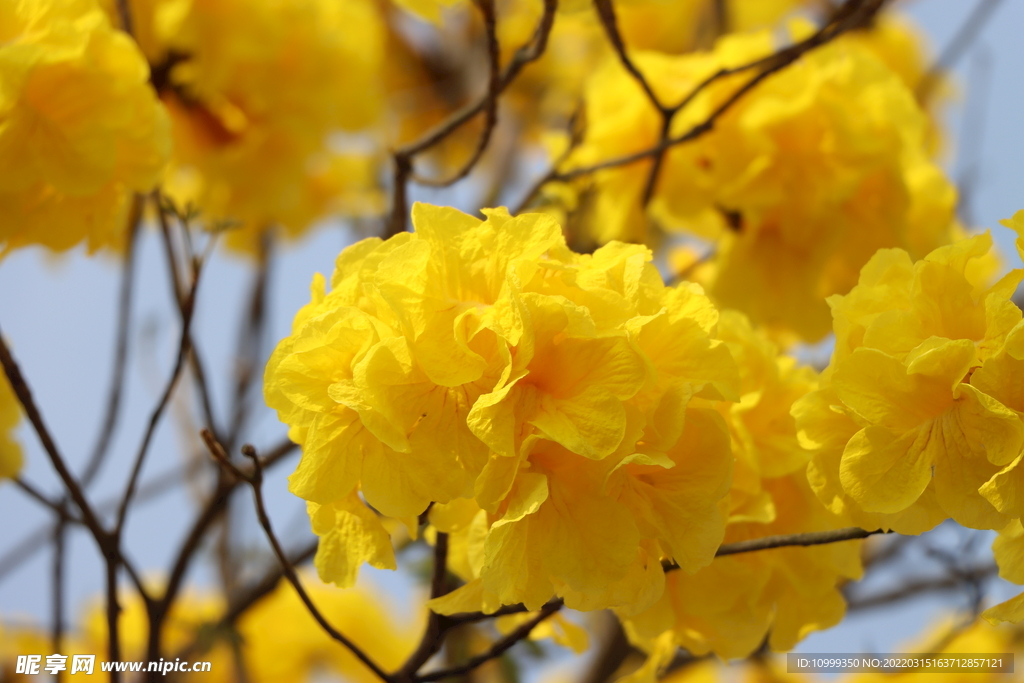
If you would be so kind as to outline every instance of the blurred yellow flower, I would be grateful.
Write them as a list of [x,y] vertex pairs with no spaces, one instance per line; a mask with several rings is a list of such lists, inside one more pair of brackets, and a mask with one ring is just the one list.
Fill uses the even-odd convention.
[[149,70],[141,51],[127,35],[112,27],[95,0],[41,0],[32,2],[5,2],[0,9],[0,236],[0,253],[29,244],[39,244],[55,250],[66,250],[84,241],[90,252],[105,246],[118,247],[124,240],[132,192],[148,192],[157,183],[170,155],[169,120],[148,82]]
[[17,398],[14,394],[5,374],[0,370],[0,479],[16,477],[22,466],[23,458],[20,446],[13,436],[13,432],[21,420],[21,409]]
[[[647,240],[649,218],[666,230],[687,232],[714,242],[716,253],[708,284],[711,295],[723,305],[738,308],[760,324],[792,330],[807,340],[818,340],[828,332],[827,295],[846,292],[855,282],[857,271],[879,247],[901,246],[919,257],[950,239],[956,191],[929,157],[926,142],[928,121],[905,83],[871,47],[870,33],[838,39],[813,51],[763,82],[717,119],[714,129],[696,140],[669,149],[646,213],[641,201],[651,168],[650,160],[596,172],[589,182],[597,197],[583,215],[598,243],[612,239]],[[566,171],[652,147],[658,140],[663,121],[634,79],[611,58],[589,80],[586,92],[587,135],[563,166]],[[704,79],[720,69],[743,65],[770,54],[775,45],[769,32],[725,36],[712,51],[675,57],[653,52],[635,54],[635,61],[662,101],[670,105],[679,102]],[[670,135],[679,136],[704,119],[751,76],[742,74],[720,80],[705,90],[673,118]]]
[[171,117],[174,141],[173,163],[165,179],[165,192],[181,206],[191,203],[200,208],[209,225],[228,220],[243,224],[226,237],[232,247],[255,250],[263,230],[282,228],[292,237],[301,234],[315,221],[333,213],[361,215],[379,212],[382,201],[377,186],[378,149],[373,137],[354,136],[378,125],[383,112],[384,88],[381,77],[385,56],[386,30],[378,5],[370,0],[302,0],[298,2],[279,0],[137,0],[131,2],[140,41],[155,65],[160,93]]

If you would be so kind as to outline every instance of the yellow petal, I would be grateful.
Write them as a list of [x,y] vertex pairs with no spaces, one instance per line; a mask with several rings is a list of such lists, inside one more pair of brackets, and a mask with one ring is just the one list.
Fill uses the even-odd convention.
[[984,611],[981,616],[992,625],[996,625],[1007,622],[1014,624],[1018,624],[1024,621],[1024,593],[1019,595],[1005,602],[996,605]]
[[314,563],[322,580],[347,588],[355,584],[359,568],[365,562],[379,569],[397,569],[396,561],[390,537],[377,516],[363,504],[355,491],[343,499],[323,505],[312,503],[308,504],[313,529],[320,539]]
[[931,422],[918,430],[910,431],[898,437],[880,427],[870,426],[860,431],[851,438],[842,456],[840,475],[844,490],[867,511],[895,513],[907,508],[918,499],[931,480],[932,454],[927,449],[931,436]]

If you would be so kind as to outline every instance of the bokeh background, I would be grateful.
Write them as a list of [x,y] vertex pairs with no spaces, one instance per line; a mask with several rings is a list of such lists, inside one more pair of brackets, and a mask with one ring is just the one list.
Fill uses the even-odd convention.
[[[50,427],[67,458],[80,471],[96,439],[110,384],[120,266],[113,257],[87,259],[80,250],[56,257],[33,247],[15,252],[0,263],[0,324],[25,372]],[[953,69],[955,93],[945,110],[946,146],[942,161],[965,195],[962,216],[974,229],[991,229],[1009,267],[1021,265],[1012,246],[1012,233],[997,222],[1024,207],[1024,39],[1024,0],[1003,0]],[[174,361],[179,323],[157,232],[147,228],[140,237],[124,411],[109,460],[88,490],[93,501],[117,500],[127,478],[127,468]],[[173,557],[199,498],[202,482],[190,481],[191,463],[206,457],[188,412],[175,405],[160,425],[142,476],[142,492],[125,532],[129,558],[158,577]],[[0,485],[0,617],[5,623],[47,624],[50,612],[51,514],[9,483]],[[221,422],[227,420],[234,352],[251,281],[249,265],[219,251],[205,268],[194,321],[195,339],[210,373],[214,410]],[[907,640],[954,611],[969,609],[977,595],[958,587],[883,606],[853,610],[841,626],[809,636],[797,649],[803,652],[897,652]],[[314,272],[330,273],[336,253],[361,236],[352,226],[327,222],[303,240],[280,249],[270,265],[269,334],[260,342],[264,358],[289,329],[293,313],[308,300],[308,284]],[[993,534],[965,530],[946,524],[895,554],[869,584],[851,588],[854,596],[875,595],[949,571],[951,562],[967,570],[981,563]],[[103,567],[91,538],[77,528],[68,536],[68,620],[71,627],[104,584]],[[916,0],[900,5],[926,36],[933,57],[949,44],[977,4],[972,0]],[[287,492],[286,479],[298,454],[269,473],[264,492],[279,535],[290,548],[312,540],[303,502]],[[251,559],[242,574],[258,577],[270,561],[264,537],[255,520],[249,494],[236,496],[230,515],[234,533]],[[412,571],[383,572],[364,567],[362,575],[402,619],[413,619],[419,591]],[[26,454],[24,478],[55,497],[61,488],[35,436],[26,423],[18,432]],[[262,404],[259,381],[249,399],[256,405],[243,437],[262,449],[281,443],[286,430]],[[1004,600],[1020,590],[994,577],[983,584],[985,605]],[[443,191],[418,191],[413,198],[458,206],[464,187]],[[199,562],[187,577],[194,587],[213,586],[218,581],[210,563]],[[546,660],[558,668],[584,665],[565,650]],[[827,357],[828,345],[802,351],[808,358]],[[193,389],[185,382],[176,392],[179,402]],[[530,675],[547,675],[551,671],[536,666]],[[406,556],[406,566],[415,566],[418,558]]]

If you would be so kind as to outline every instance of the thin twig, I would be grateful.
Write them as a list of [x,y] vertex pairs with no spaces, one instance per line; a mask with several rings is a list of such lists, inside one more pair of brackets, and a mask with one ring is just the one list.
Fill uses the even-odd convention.
[[[393,151],[394,170],[392,208],[384,236],[389,237],[404,231],[407,223],[408,203],[407,181],[414,173],[413,159],[417,155],[441,142],[474,117],[485,110],[492,98],[489,90],[483,96],[461,109],[417,140]],[[512,83],[524,67],[539,58],[545,51],[557,11],[558,0],[544,0],[544,10],[533,35],[528,43],[518,49],[502,72],[497,93],[499,95]]]
[[611,0],[593,0],[594,6],[607,37],[623,66],[640,86],[654,107],[664,115],[670,110],[661,101],[646,78],[629,56],[624,41],[618,28],[618,24],[614,6]]
[[419,683],[427,683],[461,675],[471,672],[486,662],[498,658],[517,643],[528,637],[535,627],[558,611],[564,604],[561,599],[544,605],[535,617],[526,622],[496,642],[486,651],[469,659],[462,664],[417,676],[415,680]]
[[54,512],[58,519],[62,521],[72,521],[78,523],[83,523],[81,519],[73,515],[63,507],[61,502],[53,501],[22,477],[18,476],[13,479],[14,485],[32,498]]
[[997,573],[998,567],[994,564],[989,564],[966,569],[954,575],[949,575],[936,578],[926,578],[910,580],[893,589],[865,596],[848,596],[847,601],[847,610],[853,612],[887,606],[905,600],[932,593],[958,590],[963,587],[966,577],[982,580],[992,577]]
[[[284,576],[284,572],[275,558],[274,566],[260,579],[229,600],[228,607],[220,619],[211,626],[210,630],[216,633],[230,631],[241,616],[261,600],[275,590]],[[319,539],[315,539],[287,556],[289,565],[293,567],[312,559],[318,547]],[[181,659],[186,659],[202,649],[203,643],[198,638],[174,655]]]
[[117,10],[122,30],[130,36],[134,36],[134,31],[133,18],[131,12],[130,4],[129,0],[117,0]]
[[141,222],[143,201],[140,195],[135,195],[133,199],[125,248],[118,302],[115,350],[113,362],[113,371],[105,414],[98,439],[83,471],[81,479],[83,486],[89,486],[99,470],[109,451],[109,447],[118,422],[124,389],[124,384],[127,361],[135,263],[137,259],[138,245],[138,233]]
[[199,278],[198,269],[193,276],[191,287],[182,303],[183,317],[181,334],[175,364],[161,396],[151,413],[146,430],[137,452],[132,470],[125,488],[116,519],[114,538],[119,541],[121,536],[129,507],[136,489],[139,476],[155,431],[175,389],[191,349],[191,337],[190,330]]
[[[451,627],[448,618],[429,610],[426,627],[417,648],[409,657],[398,673],[396,677],[402,680],[414,680],[416,673],[442,646],[445,632]],[[441,597],[448,592],[447,583],[448,533],[438,532],[435,543],[430,595],[431,599]]]
[[252,487],[258,520],[280,564],[285,576],[292,585],[309,612],[328,635],[345,647],[380,679],[386,683],[392,683],[391,677],[357,645],[333,627],[321,613],[305,590],[274,532],[265,505],[262,492],[263,474],[262,463],[254,447],[247,444],[242,447],[242,453],[252,461],[253,473],[249,478],[231,461],[209,431],[204,431],[202,435],[204,440],[210,448],[211,455],[230,473],[246,481]]
[[848,0],[824,27],[806,39],[766,57],[742,66],[720,70],[703,81],[673,109],[681,109],[712,83],[724,77],[763,66],[759,72],[740,87],[711,113],[706,119],[679,136],[666,139],[647,149],[589,165],[551,174],[551,180],[568,181],[603,170],[632,164],[657,156],[673,146],[692,141],[711,131],[719,120],[733,105],[765,79],[789,65],[808,52],[831,41],[843,33],[861,26],[879,11],[887,0]]
[[52,591],[52,619],[51,640],[54,652],[62,652],[65,617],[65,590],[66,528],[67,521],[62,515],[57,522],[52,538],[54,551],[51,573]]
[[411,177],[417,184],[440,188],[447,187],[467,176],[479,161],[489,144],[498,121],[498,100],[501,89],[500,48],[497,36],[496,15],[494,0],[473,0],[483,16],[488,55],[489,73],[487,91],[484,97],[484,112],[485,116],[484,127],[473,152],[470,157],[456,173],[446,179],[430,179],[415,174]]
[[263,231],[260,237],[257,265],[250,291],[245,322],[239,336],[236,353],[235,387],[232,402],[232,416],[225,438],[225,446],[228,451],[233,451],[248,416],[248,399],[254,378],[260,365],[260,356],[267,318],[267,297],[272,247],[272,234],[269,229]]
[[948,45],[944,48],[935,62],[927,71],[917,85],[915,94],[919,102],[927,102],[940,82],[943,74],[956,64],[974,42],[1002,0],[979,0],[972,12]]
[[[0,558],[0,582],[46,545],[46,539],[53,533],[54,525],[45,524],[31,531],[23,540]],[[190,478],[205,465],[205,460],[198,463],[188,465],[184,469],[176,468],[154,476],[152,480],[140,486],[135,497],[136,503],[152,500],[172,490],[182,481]],[[277,445],[266,450],[267,454],[263,459],[264,469],[268,469],[285,458],[297,449],[297,445],[286,438]],[[97,504],[94,509],[100,514],[116,510],[120,500],[119,494],[116,498],[109,498]],[[69,521],[84,525],[83,521],[74,515]]]
[[[892,533],[881,529],[869,531],[858,527],[849,527],[834,530],[770,536],[731,543],[721,545],[715,555],[717,557],[784,547],[822,545],[865,538],[879,534]],[[679,565],[673,562],[662,562],[666,572],[678,569]]]
[[68,468],[53,439],[35,402],[30,389],[22,374],[20,367],[12,356],[1,329],[0,331],[0,361],[9,383],[18,399],[25,414],[28,418],[54,467],[82,515],[82,521],[91,532],[101,549],[106,553],[109,543],[109,535],[99,522],[79,483]]

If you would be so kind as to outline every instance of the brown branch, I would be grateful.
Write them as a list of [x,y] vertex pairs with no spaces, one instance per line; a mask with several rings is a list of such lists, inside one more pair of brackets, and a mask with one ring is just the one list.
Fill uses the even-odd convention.
[[981,31],[1002,0],[979,0],[972,12],[953,38],[943,50],[935,62],[926,72],[915,88],[915,94],[919,102],[927,102],[941,80],[943,73],[949,70],[963,55],[971,45],[975,42]]
[[134,36],[134,25],[129,0],[117,0],[116,4],[118,16],[121,25],[121,29],[130,36]]
[[516,644],[528,637],[535,627],[561,609],[564,603],[560,599],[544,605],[535,617],[524,623],[501,639],[497,641],[486,651],[469,659],[462,664],[417,676],[414,680],[418,683],[427,683],[461,675],[471,672],[483,664],[499,657]]
[[407,182],[414,170],[413,161],[415,156],[441,142],[474,117],[485,110],[490,100],[495,99],[512,83],[525,66],[539,58],[544,53],[554,22],[559,0],[544,0],[544,10],[533,35],[528,43],[518,49],[502,72],[497,93],[492,99],[490,90],[474,102],[464,107],[416,141],[398,148],[392,152],[394,164],[392,209],[384,236],[389,237],[406,230],[408,207],[408,193]]
[[140,194],[133,197],[124,255],[118,304],[113,371],[105,414],[97,441],[82,473],[82,484],[87,487],[95,477],[108,453],[110,444],[120,415],[127,361],[134,274],[134,268],[137,257],[139,228],[141,223],[143,202]]
[[862,539],[873,535],[891,533],[881,529],[868,531],[858,527],[850,527],[840,529],[817,532],[810,532],[797,534],[772,536],[721,545],[716,553],[716,557],[782,547],[823,545],[850,540]]
[[23,478],[19,476],[13,479],[14,485],[30,497],[43,505],[55,513],[59,520],[64,521],[72,521],[78,523],[83,523],[81,519],[71,514],[62,506],[62,502],[57,502],[52,500]]
[[980,581],[990,578],[997,573],[998,568],[994,563],[970,568],[953,575],[949,575],[936,578],[926,578],[909,580],[894,589],[861,597],[853,596],[847,596],[847,611],[859,611],[886,606],[909,599],[937,592],[947,592],[962,589],[965,583],[973,580]]
[[[275,559],[275,567],[267,571],[263,577],[231,599],[225,612],[217,622],[213,623],[210,629],[215,633],[230,631],[239,618],[262,599],[274,591],[284,577],[284,571]],[[294,567],[313,558],[318,546],[319,538],[314,540],[289,555],[289,565]],[[197,639],[175,654],[176,658],[187,659],[202,649],[203,643],[201,639]]]
[[235,384],[232,402],[232,416],[225,438],[225,446],[228,451],[233,451],[247,418],[248,399],[253,380],[257,376],[260,365],[260,354],[267,317],[267,294],[270,271],[270,257],[272,249],[272,234],[268,228],[260,236],[256,269],[250,290],[246,319],[237,343],[236,358]]
[[[47,524],[36,528],[26,535],[25,539],[0,558],[0,581],[26,561],[47,544],[46,540],[53,532],[54,526]],[[202,461],[197,464],[191,464],[183,469],[175,468],[155,476],[152,481],[140,486],[135,498],[137,503],[152,500],[170,491],[184,479],[191,477],[206,462]],[[263,468],[267,469],[278,463],[297,449],[297,445],[286,438],[276,446],[267,450],[267,454],[263,459]],[[95,508],[98,513],[115,511],[120,501],[120,495],[98,503]],[[82,520],[76,517],[68,521],[84,525]]]
[[[783,547],[824,545],[833,543],[866,538],[874,535],[892,533],[881,529],[870,531],[857,527],[849,527],[833,530],[783,535],[776,535],[725,544],[721,545],[714,556],[718,557]],[[666,572],[679,569],[679,565],[673,562],[664,561],[663,566]]]
[[118,512],[113,534],[115,542],[119,544],[128,510],[135,491],[140,473],[157,426],[168,404],[180,377],[186,360],[189,356],[191,348],[191,338],[190,329],[194,310],[195,298],[199,280],[199,269],[193,275],[191,287],[182,303],[182,328],[175,365],[158,402],[151,413],[147,427],[137,452],[132,470],[127,483]]
[[594,6],[607,37],[623,66],[643,90],[652,104],[664,117],[670,110],[661,101],[646,78],[629,56],[624,42],[618,27],[617,18],[612,0],[593,0]]
[[45,450],[51,462],[81,513],[83,522],[91,532],[102,550],[106,551],[109,539],[109,535],[99,522],[80,485],[68,468],[53,439],[35,402],[31,391],[0,330],[0,361],[9,383]]
[[765,79],[789,65],[808,52],[831,41],[843,33],[861,27],[881,9],[886,0],[847,0],[830,21],[818,31],[806,39],[766,57],[742,66],[720,70],[703,81],[673,109],[676,113],[683,108],[710,84],[722,78],[759,67],[763,68],[715,109],[706,119],[679,136],[666,139],[647,149],[594,164],[551,174],[553,180],[568,181],[603,170],[633,164],[659,155],[673,146],[692,141],[711,131],[717,122],[733,105]]
[[51,642],[55,652],[62,652],[65,616],[65,582],[66,534],[66,519],[62,516],[57,523],[52,539],[54,552],[51,574],[52,596],[52,617]]
[[[182,328],[174,367],[161,396],[152,412],[138,450],[117,512],[114,530],[111,535],[114,557],[107,565],[108,622],[112,648],[118,639],[117,629],[117,576],[121,542],[129,508],[133,499],[147,454],[157,427],[168,405],[192,350],[191,335],[190,331],[201,267],[194,261],[191,286],[184,298],[177,298],[178,284],[176,271],[171,271],[175,281],[175,294],[180,307]],[[160,606],[143,592],[143,596],[150,617]],[[170,249],[170,237],[163,211],[158,205],[158,212],[161,216],[163,233]]]
[[494,0],[474,0],[474,4],[479,8],[483,17],[488,54],[489,68],[488,84],[483,106],[485,117],[484,127],[473,152],[470,157],[456,173],[445,179],[428,179],[413,173],[412,179],[418,184],[440,188],[447,187],[467,176],[477,164],[488,146],[497,123],[498,113],[498,99],[501,89],[500,48],[497,35]]
[[[416,650],[412,653],[396,675],[397,680],[414,680],[419,669],[435,654],[439,651],[443,643],[445,634],[452,625],[447,617],[429,610],[426,628]],[[448,593],[447,579],[448,533],[438,532],[435,543],[430,595],[431,600]]]
[[607,611],[602,615],[605,619],[605,629],[606,633],[596,656],[581,679],[581,683],[605,683],[610,680],[615,673],[632,653],[636,651],[629,642],[620,621],[611,611]]
[[291,584],[310,613],[325,632],[347,649],[379,678],[386,683],[392,683],[391,677],[372,659],[353,642],[333,627],[321,613],[305,590],[274,532],[266,508],[262,492],[263,474],[262,463],[254,447],[247,444],[242,447],[242,453],[252,461],[253,473],[248,477],[235,465],[229,459],[223,449],[209,430],[204,430],[202,436],[215,460],[231,474],[244,480],[251,486],[258,520],[280,564],[285,577]]

